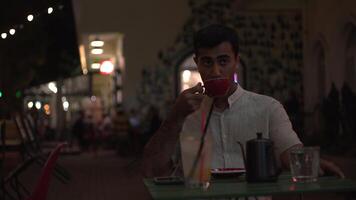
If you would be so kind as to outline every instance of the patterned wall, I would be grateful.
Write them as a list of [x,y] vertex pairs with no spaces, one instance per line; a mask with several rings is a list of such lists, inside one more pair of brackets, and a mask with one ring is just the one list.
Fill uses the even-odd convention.
[[142,86],[140,91],[138,91],[140,103],[145,104],[152,104],[159,107],[166,106],[168,102],[172,102],[177,92],[177,80],[179,64],[188,56],[192,54],[192,36],[193,32],[209,24],[218,23],[226,25],[235,28],[239,36],[241,57],[245,63],[246,83],[245,88],[253,91],[272,96],[283,102],[288,96],[290,90],[294,90],[302,100],[302,66],[303,62],[302,51],[303,46],[302,27],[302,16],[301,11],[235,11],[234,6],[234,1],[228,0],[202,0],[194,1],[192,0],[188,2],[191,9],[191,15],[182,28],[182,32],[178,34],[175,41],[172,46],[162,50],[158,53],[159,63],[156,67],[150,67],[142,72]]

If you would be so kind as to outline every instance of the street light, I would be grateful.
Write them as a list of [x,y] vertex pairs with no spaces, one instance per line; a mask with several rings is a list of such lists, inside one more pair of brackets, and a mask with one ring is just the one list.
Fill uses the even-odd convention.
[[36,109],[40,110],[38,109],[40,109],[42,105],[41,106],[41,102],[37,101],[36,101],[35,105]]
[[51,7],[49,7],[47,11],[49,15],[50,14],[53,12],[53,8]]
[[34,17],[31,13],[30,15],[27,16],[27,20],[30,22],[33,21]]
[[30,102],[27,103],[27,105],[29,109],[33,108],[34,104],[31,100]]
[[2,39],[6,39],[7,37],[7,33],[2,33],[1,36]]
[[94,48],[91,50],[91,54],[98,55],[103,54],[103,49],[101,48]]
[[9,31],[10,35],[14,35],[16,31],[15,29],[10,29]]
[[104,74],[111,74],[113,72],[114,68],[114,66],[112,62],[110,61],[105,61],[101,64],[100,68],[100,72]]
[[91,41],[90,45],[93,47],[103,47],[104,45],[104,41],[98,40],[100,39],[95,39],[97,40]]

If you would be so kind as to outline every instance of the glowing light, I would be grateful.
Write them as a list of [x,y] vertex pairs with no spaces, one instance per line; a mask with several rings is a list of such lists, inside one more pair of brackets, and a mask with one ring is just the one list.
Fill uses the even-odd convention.
[[53,12],[53,8],[51,7],[49,7],[47,11],[49,15],[50,14]]
[[7,33],[2,33],[1,36],[2,39],[6,39],[7,37]]
[[1,90],[0,93],[0,99],[3,95],[2,91]]
[[21,91],[16,91],[15,96],[17,97],[15,98],[20,98],[22,94]]
[[105,61],[101,64],[100,68],[100,72],[104,74],[109,74],[113,72],[114,68],[114,66],[112,62],[110,61]]
[[46,115],[50,115],[50,108],[49,104],[45,104],[43,107]]
[[237,83],[238,83],[238,77],[237,73],[234,73],[234,82]]
[[92,63],[91,65],[91,69],[100,69],[101,64],[99,63]]
[[40,110],[38,109],[40,109],[42,105],[41,102],[37,101],[36,101],[35,105],[36,109]]
[[64,101],[66,102],[63,102],[63,107],[64,111],[68,111],[69,106],[69,102],[68,101]]
[[27,20],[30,22],[33,21],[34,17],[31,13],[30,15],[27,16]]
[[10,35],[14,35],[16,31],[15,29],[10,29],[9,31]]
[[93,40],[95,41],[91,41],[90,45],[93,47],[100,47],[104,46],[104,41],[98,40]]
[[98,55],[103,54],[103,49],[101,48],[94,48],[91,50],[91,54]]
[[184,83],[188,83],[190,79],[191,75],[191,72],[188,70],[184,70],[182,75],[183,77],[183,81]]
[[91,96],[90,100],[91,98],[91,102],[92,100],[93,102],[96,101],[96,96]]
[[53,93],[57,93],[58,91],[58,90],[55,83],[54,82],[50,82],[49,84],[48,82],[48,87]]
[[84,45],[83,44],[79,46],[80,61],[83,74],[86,75],[88,72],[87,64],[86,59],[86,54]]
[[67,100],[65,96],[64,96],[61,98],[64,111],[68,111],[69,106],[69,102]]
[[33,108],[34,104],[31,100],[30,102],[27,103],[27,107],[30,109]]

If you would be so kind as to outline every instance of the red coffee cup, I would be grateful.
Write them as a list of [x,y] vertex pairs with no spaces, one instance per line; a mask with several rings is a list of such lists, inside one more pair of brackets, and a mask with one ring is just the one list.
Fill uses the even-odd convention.
[[204,86],[206,93],[209,97],[220,97],[226,95],[230,87],[230,80],[226,78],[216,78],[212,79],[209,79],[205,81],[204,82]]

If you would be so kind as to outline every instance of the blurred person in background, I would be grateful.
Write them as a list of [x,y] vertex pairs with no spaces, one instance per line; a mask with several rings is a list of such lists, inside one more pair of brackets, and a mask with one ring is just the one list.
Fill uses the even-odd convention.
[[104,146],[105,148],[108,147],[109,141],[108,141],[110,137],[111,133],[112,124],[111,117],[109,114],[103,114],[102,120],[100,122],[98,126],[98,130],[100,134],[100,144]]
[[158,110],[155,106],[151,105],[152,106],[149,106],[145,119],[145,120],[147,124],[146,131],[144,132],[143,139],[143,143],[146,144],[153,135],[158,129],[160,127],[161,121]]
[[74,122],[71,130],[72,140],[75,139],[76,139],[81,148],[82,146],[83,148],[84,141],[83,143],[83,138],[85,133],[85,129],[84,112],[85,111],[82,110],[78,111],[78,115],[75,121]]
[[112,134],[112,137],[116,144],[115,144],[118,155],[122,156],[126,156],[129,154],[130,150],[130,140],[129,133],[130,125],[128,116],[127,116],[122,107],[123,106],[117,106],[115,114],[112,119],[112,126],[111,130]]
[[142,136],[143,138],[142,123],[140,116],[137,110],[135,109],[131,109],[129,113],[130,132],[129,130],[129,132],[132,144],[132,146],[134,153],[138,154],[141,153],[143,147]]

